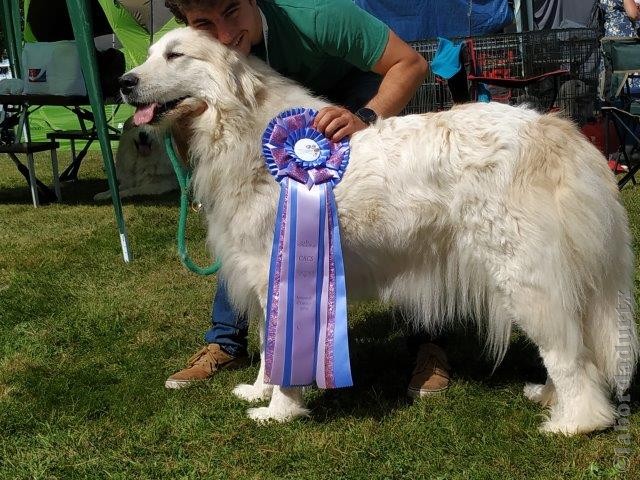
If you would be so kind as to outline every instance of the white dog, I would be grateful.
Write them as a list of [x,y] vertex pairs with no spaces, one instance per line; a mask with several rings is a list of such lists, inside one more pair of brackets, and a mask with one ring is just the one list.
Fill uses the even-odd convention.
[[[612,389],[627,389],[637,357],[638,341],[630,306],[633,262],[626,213],[619,200],[615,181],[603,157],[570,122],[553,115],[493,103],[463,105],[446,112],[385,119],[352,136],[350,164],[336,191],[349,294],[379,297],[400,307],[420,326],[429,331],[458,318],[475,318],[497,362],[503,358],[514,323],[521,328],[538,347],[548,373],[546,385],[526,385],[525,396],[551,408],[542,430],[569,434],[606,428],[614,423],[615,411],[609,398]],[[194,29],[179,29],[168,34],[152,47],[147,61],[120,79],[125,100],[137,106],[139,120],[167,125],[190,117],[192,132],[190,148],[196,198],[203,203],[208,218],[208,241],[223,265],[221,272],[237,309],[263,315],[267,300],[269,263],[279,187],[267,170],[261,152],[261,136],[269,121],[281,112],[298,106],[320,109],[328,103],[281,76],[256,58],[244,58]],[[252,419],[285,421],[306,414],[300,388],[284,388],[263,384],[263,365],[254,384],[235,388],[237,396],[250,401],[271,398],[269,406],[249,409]]]
[[[117,176],[120,188],[119,193],[121,198],[143,195],[159,195],[178,189],[179,185],[164,146],[164,142],[157,129],[146,126],[135,126],[131,117],[125,123],[118,146],[115,163]],[[111,198],[110,190],[98,193],[94,197],[95,201],[105,200]]]

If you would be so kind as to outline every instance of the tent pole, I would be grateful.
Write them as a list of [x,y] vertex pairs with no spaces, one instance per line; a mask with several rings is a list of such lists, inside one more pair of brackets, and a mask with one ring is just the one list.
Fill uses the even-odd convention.
[[10,8],[14,42],[13,46],[16,56],[16,67],[19,74],[18,78],[22,78],[22,40],[23,42],[21,24],[20,0],[11,0]]
[[154,41],[154,25],[153,4],[153,0],[149,0],[150,12],[150,27],[149,31],[150,35],[150,45],[153,45]]
[[15,37],[15,30],[14,26],[15,16],[13,13],[13,0],[2,0],[2,27],[5,34],[5,39],[7,51],[9,58],[13,78],[22,78],[22,72],[20,67],[21,63],[21,59],[19,57],[19,49],[17,44],[20,40]]
[[66,0],[67,5],[80,58],[87,91],[95,120],[95,124],[101,149],[119,232],[124,261],[128,263],[132,260],[122,208],[111,146],[109,141],[107,124],[95,53],[92,28],[89,12],[90,6],[87,0]]

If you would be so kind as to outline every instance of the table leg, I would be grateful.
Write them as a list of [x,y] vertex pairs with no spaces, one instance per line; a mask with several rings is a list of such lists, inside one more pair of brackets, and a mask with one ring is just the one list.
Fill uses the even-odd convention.
[[29,182],[33,203],[34,207],[38,208],[39,204],[38,191],[35,174],[35,169],[33,153],[27,154],[28,160],[28,168]]
[[66,168],[60,176],[60,181],[73,181],[77,180],[78,172],[82,162],[87,153],[89,148],[93,141],[93,139],[89,139],[85,145],[82,149],[73,160],[71,164]]
[[[56,198],[54,192],[46,185],[36,178],[35,179],[35,183],[37,190],[40,203],[49,203],[55,201]],[[29,185],[31,186],[30,176],[29,169],[23,164],[19,160],[15,154],[10,153],[8,154],[16,166],[18,170],[23,176]]]
[[61,195],[60,182],[58,172],[58,168],[57,151],[54,145],[51,150],[52,173],[53,175],[54,190],[59,203],[61,200]]

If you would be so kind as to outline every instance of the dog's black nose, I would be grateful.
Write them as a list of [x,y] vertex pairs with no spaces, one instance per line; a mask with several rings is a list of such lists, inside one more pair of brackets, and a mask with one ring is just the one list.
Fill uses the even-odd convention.
[[127,73],[119,78],[119,83],[120,89],[123,94],[127,94],[131,93],[133,89],[139,82],[139,78],[135,74]]

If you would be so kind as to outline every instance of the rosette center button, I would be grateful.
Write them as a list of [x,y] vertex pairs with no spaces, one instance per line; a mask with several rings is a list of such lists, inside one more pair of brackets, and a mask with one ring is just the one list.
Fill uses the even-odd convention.
[[294,148],[294,152],[297,157],[304,162],[312,162],[316,161],[319,157],[321,153],[321,149],[317,142],[311,139],[307,138],[302,138],[295,143]]

